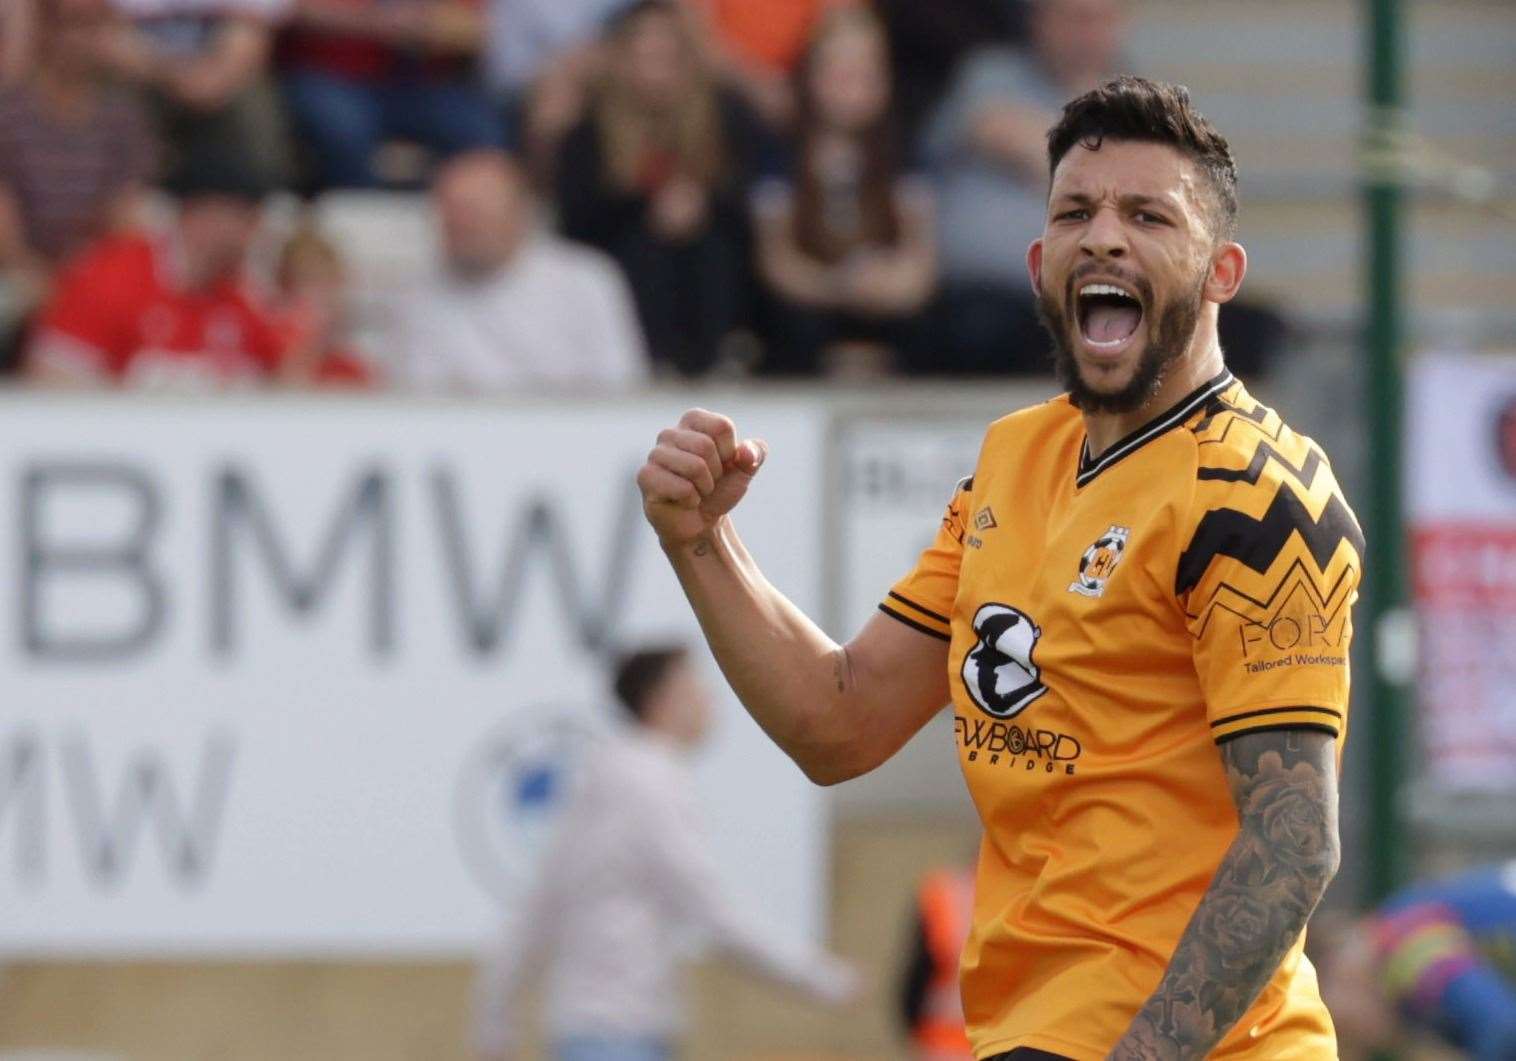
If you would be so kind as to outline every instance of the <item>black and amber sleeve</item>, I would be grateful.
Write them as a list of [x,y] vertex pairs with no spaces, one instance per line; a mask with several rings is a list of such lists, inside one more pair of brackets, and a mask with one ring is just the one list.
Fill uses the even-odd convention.
[[1253,449],[1202,455],[1192,509],[1177,567],[1175,589],[1193,639],[1193,661],[1204,693],[1211,735],[1218,743],[1245,733],[1282,728],[1310,728],[1343,738],[1347,722],[1352,611],[1362,569],[1364,538],[1320,451],[1307,439],[1283,433]]
[[964,514],[968,511],[973,482],[971,477],[960,481],[955,488],[933,542],[921,555],[914,569],[891,588],[879,606],[880,610],[897,620],[927,635],[946,641],[951,639],[951,614],[957,591],[965,531]]

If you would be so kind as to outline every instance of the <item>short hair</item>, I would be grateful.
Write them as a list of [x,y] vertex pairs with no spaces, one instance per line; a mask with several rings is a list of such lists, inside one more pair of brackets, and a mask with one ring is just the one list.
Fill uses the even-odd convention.
[[1210,186],[1215,198],[1214,229],[1219,237],[1230,238],[1235,234],[1237,213],[1237,167],[1227,140],[1192,104],[1187,87],[1130,75],[1110,80],[1069,102],[1047,135],[1050,179],[1067,152],[1077,145],[1097,151],[1104,140],[1147,142],[1171,146],[1195,163]]
[[687,659],[688,651],[684,646],[671,644],[644,648],[623,655],[617,662],[613,686],[617,697],[634,718],[640,721],[644,719],[650,694],[668,675],[670,671]]

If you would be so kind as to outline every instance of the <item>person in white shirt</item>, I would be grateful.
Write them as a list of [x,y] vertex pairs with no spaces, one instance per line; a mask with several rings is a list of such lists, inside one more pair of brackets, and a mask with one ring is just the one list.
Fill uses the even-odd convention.
[[547,1026],[555,1061],[670,1061],[683,1021],[677,974],[692,935],[712,943],[770,977],[835,1005],[853,1000],[860,982],[851,964],[815,947],[782,941],[731,904],[723,894],[698,818],[694,781],[685,758],[704,739],[710,714],[709,694],[681,647],[633,652],[618,666],[615,691],[634,719],[626,731],[600,743],[580,773],[583,780],[565,808],[557,837],[545,856],[538,881],[483,960],[476,983],[475,1049],[489,1061],[512,1057],[520,1042],[515,1002],[530,969],[544,969]]
[[629,288],[614,261],[597,251],[565,241],[537,225],[534,199],[519,167],[501,151],[475,151],[454,158],[439,170],[432,192],[441,232],[444,272],[417,297],[405,322],[401,353],[403,374],[415,388],[434,390],[553,390],[564,392],[623,390],[648,380],[649,362]]

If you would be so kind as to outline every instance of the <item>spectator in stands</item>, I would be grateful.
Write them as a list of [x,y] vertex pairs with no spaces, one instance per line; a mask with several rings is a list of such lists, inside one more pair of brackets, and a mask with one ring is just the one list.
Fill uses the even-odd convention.
[[283,352],[278,334],[265,310],[247,294],[242,281],[244,263],[260,219],[260,204],[268,189],[244,156],[204,148],[178,169],[168,184],[181,200],[175,223],[162,235],[127,234],[107,237],[89,248],[61,274],[50,302],[43,310],[28,355],[28,372],[35,381],[48,384],[210,387],[277,378]]
[[99,48],[110,21],[103,0],[45,0],[38,13],[39,50],[30,78],[21,84],[0,90],[0,293],[0,328],[12,336],[33,307],[45,297],[55,268],[91,240],[129,224],[138,213],[143,189],[153,175],[156,153],[147,118],[132,97],[107,87],[99,59]]
[[504,142],[503,114],[474,76],[474,65],[483,47],[486,26],[482,0],[294,0],[290,27],[279,56],[286,99],[303,142],[314,156],[316,183],[325,187],[369,187],[384,183],[375,165],[376,149],[388,140],[404,140],[419,144],[441,158],[475,148],[501,146]]
[[282,247],[276,270],[276,296],[271,315],[283,350],[279,373],[282,379],[297,383],[309,381],[321,386],[363,387],[374,383],[374,375],[368,363],[351,348],[346,337],[347,277],[345,266],[336,247],[310,223],[299,226]]
[[829,9],[853,5],[857,0],[766,0],[762,4],[746,0],[686,0],[702,27],[701,39],[708,44],[712,60],[724,79],[736,88],[773,129],[787,128],[794,116],[793,74],[808,44]]
[[836,10],[822,26],[801,64],[796,158],[790,179],[765,181],[754,194],[759,268],[773,294],[769,350],[763,369],[779,374],[890,368],[896,351],[909,342],[909,329],[932,292],[935,278],[935,246],[930,192],[923,182],[905,179],[899,165],[891,124],[888,58],[882,27],[864,8]]
[[833,1005],[850,1002],[859,992],[859,975],[850,964],[814,946],[791,941],[734,904],[721,886],[702,823],[689,756],[704,742],[711,719],[711,696],[682,647],[655,647],[631,653],[619,661],[614,686],[627,722],[587,751],[580,784],[570,798],[536,882],[482,962],[476,985],[474,1043],[480,1059],[496,1061],[518,1056],[522,1026],[518,996],[526,983],[542,978],[553,1061],[674,1061],[683,1019],[680,968],[695,943],[713,945],[771,978]]
[[516,144],[536,181],[550,182],[553,161],[563,136],[582,118],[590,89],[602,68],[601,32],[608,20],[632,0],[490,0],[488,41],[484,59],[490,85],[504,103]]
[[564,234],[604,249],[619,262],[631,283],[655,361],[688,376],[702,373],[714,365],[723,342],[744,322],[751,283],[747,202],[755,160],[761,153],[760,126],[740,100],[720,92],[704,62],[682,11],[670,0],[639,0],[612,22],[606,73],[586,118],[565,138],[555,180]]
[[268,70],[274,22],[282,15],[289,0],[109,0],[123,18],[107,37],[104,51],[115,74],[145,89],[170,156],[191,156],[205,151],[244,152],[260,183],[278,186],[288,182],[291,172],[290,146],[282,110]]
[[1029,14],[1030,49],[992,48],[970,54],[926,133],[926,152],[938,186],[939,231],[945,286],[938,345],[942,356],[929,368],[937,372],[1044,371],[1047,343],[1038,323],[1025,268],[1025,249],[1043,230],[1048,176],[1045,136],[1065,102],[1119,71],[1125,23],[1122,0],[1033,0]]
[[521,170],[502,152],[475,152],[453,159],[438,173],[433,194],[441,230],[447,272],[419,296],[404,330],[403,357],[410,383],[428,389],[504,390],[557,389],[574,392],[624,388],[646,379],[648,364],[629,289],[613,262],[595,250],[571,244],[537,226],[531,190]]
[[14,85],[28,75],[35,48],[34,25],[36,17],[36,0],[9,0],[0,6],[0,86]]
[[917,0],[876,0],[875,6],[885,26],[889,40],[894,76],[894,99],[905,141],[913,144],[922,123],[935,109],[963,57],[973,49],[992,45],[1007,46],[1024,40],[1024,7],[1029,0]]

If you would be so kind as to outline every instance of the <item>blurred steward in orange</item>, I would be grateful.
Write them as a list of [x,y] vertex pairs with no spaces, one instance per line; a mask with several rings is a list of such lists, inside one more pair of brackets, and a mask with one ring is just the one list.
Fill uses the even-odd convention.
[[917,1061],[972,1061],[973,1055],[966,1033],[961,998],[959,969],[962,952],[971,924],[974,889],[974,869],[970,867],[942,868],[924,877],[916,895],[911,953],[901,984],[902,1015]]

